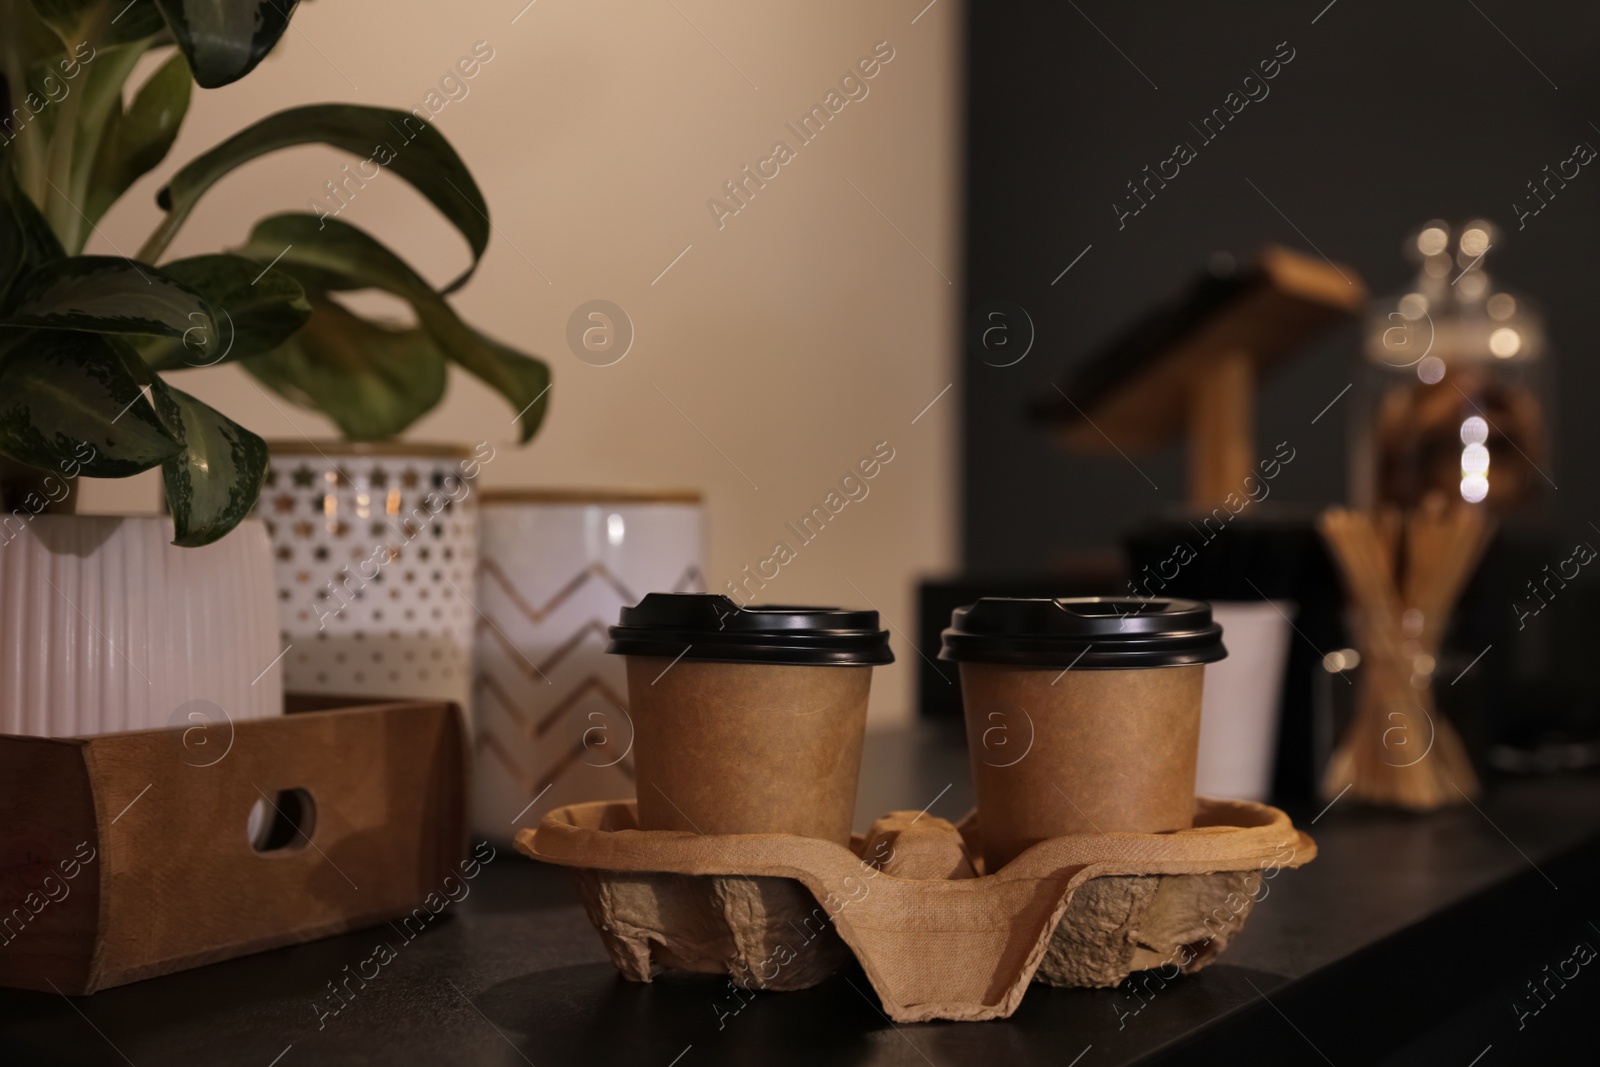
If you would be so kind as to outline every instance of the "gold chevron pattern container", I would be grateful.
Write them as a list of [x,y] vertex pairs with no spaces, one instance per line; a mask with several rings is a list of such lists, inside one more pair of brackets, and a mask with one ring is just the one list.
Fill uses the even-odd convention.
[[552,489],[484,492],[480,502],[480,565],[476,598],[478,609],[473,697],[474,720],[473,819],[475,835],[508,844],[519,828],[535,826],[546,811],[572,803],[633,794],[632,722],[627,709],[627,685],[622,659],[603,652],[620,609],[655,591],[703,591],[704,527],[700,492],[691,490]]

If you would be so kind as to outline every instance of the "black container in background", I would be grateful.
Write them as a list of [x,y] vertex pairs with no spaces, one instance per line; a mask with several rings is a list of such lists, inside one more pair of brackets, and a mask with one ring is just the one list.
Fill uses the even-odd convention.
[[[1600,643],[1600,559],[1583,566],[1569,582],[1546,577],[1563,569],[1579,541],[1600,548],[1600,534],[1585,525],[1574,534],[1561,535],[1547,526],[1508,522],[1501,526],[1461,599],[1438,666],[1436,690],[1441,708],[1468,728],[1469,747],[1488,754],[1487,763],[1496,770],[1547,770],[1595,765],[1600,759],[1600,673],[1593,662]],[[1544,607],[1528,590],[1531,581],[1545,594]]]

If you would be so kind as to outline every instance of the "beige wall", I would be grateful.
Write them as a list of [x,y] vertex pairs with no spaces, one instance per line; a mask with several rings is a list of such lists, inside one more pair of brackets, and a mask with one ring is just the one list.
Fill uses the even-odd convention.
[[[240,85],[198,95],[170,160],[111,213],[89,251],[132,253],[158,218],[151,199],[162,177],[245,122],[285,106],[331,100],[418,107],[446,69],[484,40],[494,56],[435,120],[472,168],[489,201],[497,229],[475,281],[454,299],[472,323],[549,361],[555,374],[549,420],[527,450],[505,450],[485,474],[488,485],[686,485],[709,495],[711,588],[770,555],[779,539],[800,549],[762,598],[787,602],[873,603],[907,635],[914,630],[914,578],[955,562],[956,390],[911,423],[954,377],[958,5],[953,0],[752,4],[726,0],[538,0],[518,15],[521,0],[454,4],[370,2],[303,4],[280,50]],[[317,147],[272,156],[225,180],[199,207],[171,251],[184,256],[239,243],[260,215],[305,207],[350,158]],[[426,203],[387,173],[360,191],[342,218],[371,230],[439,283],[465,263],[465,245]],[[235,367],[186,373],[179,384],[266,436],[329,435],[331,423],[279,401],[282,413]],[[411,431],[416,439],[510,441],[512,410],[475,381],[455,371],[445,403]],[[623,361],[602,369],[577,360],[565,342],[569,314],[596,297],[617,303],[631,316],[637,339]],[[813,543],[804,547],[786,530],[881,440],[896,457]],[[883,40],[894,56],[812,143],[803,146],[783,125],[807,112]],[[781,138],[797,156],[720,231],[706,202],[745,165],[767,158]],[[910,717],[916,649],[896,633],[897,664],[877,674],[872,722],[881,725]],[[156,503],[156,481],[149,477],[86,487],[87,510],[146,510]]]

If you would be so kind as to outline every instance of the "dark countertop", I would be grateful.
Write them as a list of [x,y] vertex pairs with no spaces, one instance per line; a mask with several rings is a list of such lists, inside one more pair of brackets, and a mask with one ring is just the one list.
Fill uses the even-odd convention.
[[[410,942],[384,926],[78,997],[0,991],[0,1064],[260,1065],[347,1064],[636,1064],[647,1067],[764,1063],[989,1065],[1038,1062],[1083,1067],[1140,1062],[1501,1064],[1539,1062],[1592,1044],[1600,973],[1551,978],[1582,940],[1600,946],[1600,776],[1573,775],[1498,783],[1480,803],[1420,818],[1364,809],[1342,800],[1326,812],[1292,812],[1318,842],[1320,857],[1305,868],[1282,872],[1235,942],[1212,968],[1143,993],[1055,989],[1035,984],[1012,1019],[974,1024],[890,1025],[855,967],[808,991],[761,994],[717,1028],[727,982],[709,976],[669,976],[641,986],[618,978],[562,873],[501,850],[442,924]],[[905,732],[869,737],[857,825],[893,808],[921,809],[955,821],[972,803],[963,750],[940,733]],[[395,957],[336,1015],[327,988],[387,940]],[[1526,987],[1542,981],[1541,1010]]]

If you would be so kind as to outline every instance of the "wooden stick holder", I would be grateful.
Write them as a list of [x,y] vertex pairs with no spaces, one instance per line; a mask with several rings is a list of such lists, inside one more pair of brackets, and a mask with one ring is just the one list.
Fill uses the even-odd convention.
[[982,872],[979,826],[971,815],[959,827],[921,813],[892,812],[846,848],[830,841],[780,834],[702,835],[689,832],[638,830],[632,801],[586,803],[558,809],[517,836],[518,849],[537,859],[574,869],[585,907],[619,970],[629,979],[647,983],[659,967],[727,975],[737,989],[790,990],[816,985],[854,955],[896,1022],[1005,1018],[1016,1010],[1031,979],[1067,986],[1113,987],[1138,969],[1171,968],[1165,979],[1200,969],[1216,959],[1280,870],[1313,860],[1316,847],[1281,811],[1262,804],[1201,798],[1192,829],[1159,834],[1087,834],[1056,838],[1036,844],[991,875]]
[[[60,739],[0,735],[0,986],[78,994],[375,924],[408,914],[450,874],[465,851],[465,734],[459,708],[444,702],[387,702],[228,723],[196,727]],[[282,847],[258,852],[246,827],[258,801],[282,808],[286,790],[311,800],[295,820]],[[292,710],[340,703],[291,700]]]
[[1187,438],[1189,470],[1188,504],[1195,513],[1210,512],[1232,497],[1244,500],[1259,457],[1254,442],[1256,397],[1260,380],[1335,322],[1363,314],[1368,294],[1353,269],[1282,247],[1267,245],[1250,265],[1221,276],[1207,274],[1181,299],[1153,309],[1126,332],[1080,362],[1068,383],[1046,395],[1038,413],[1060,427],[1063,442],[1074,451],[1114,455],[1155,451],[1179,436]]

